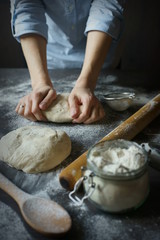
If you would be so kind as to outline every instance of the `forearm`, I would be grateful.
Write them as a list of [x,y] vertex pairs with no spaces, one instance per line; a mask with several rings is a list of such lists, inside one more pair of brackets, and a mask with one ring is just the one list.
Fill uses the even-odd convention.
[[21,43],[23,51],[28,67],[30,74],[32,85],[33,89],[39,86],[44,84],[47,85],[52,85],[50,80],[47,68],[46,51],[46,40],[42,36],[35,34],[30,34],[32,35],[27,35],[21,36]]
[[92,31],[88,32],[86,49],[84,62],[81,73],[77,81],[77,85],[79,86],[86,87],[90,88],[93,91],[96,85],[97,79],[101,69],[106,57],[111,44],[112,39],[110,36],[103,32],[97,31]]

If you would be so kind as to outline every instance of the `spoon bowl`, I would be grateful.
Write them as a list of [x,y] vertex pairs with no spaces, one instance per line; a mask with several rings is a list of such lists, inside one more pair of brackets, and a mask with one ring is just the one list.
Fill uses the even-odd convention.
[[69,230],[71,225],[71,223],[70,218],[68,214],[61,206],[54,202],[46,199],[38,198],[34,197],[36,198],[30,198],[25,201],[22,206],[21,211],[22,214],[27,223],[33,228],[38,231],[44,234],[63,234]]
[[28,224],[29,225],[35,230],[45,235],[55,235],[53,236],[63,235],[70,230],[72,222],[70,217],[67,211],[61,206],[55,202],[54,201],[38,197],[35,197],[27,193],[26,193],[20,189],[0,173],[0,188],[10,195],[17,203],[19,207],[23,217]]

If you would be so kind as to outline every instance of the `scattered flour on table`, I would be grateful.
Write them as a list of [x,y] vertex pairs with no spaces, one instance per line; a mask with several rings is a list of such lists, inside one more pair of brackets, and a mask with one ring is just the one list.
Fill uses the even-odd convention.
[[[20,240],[24,239],[23,237],[25,236],[25,239],[30,239],[30,234],[27,232],[23,222],[22,221],[20,217],[16,212],[16,211],[6,204],[7,203],[0,202],[1,207],[0,210],[1,215],[1,219],[3,219],[3,224],[1,224],[0,239],[3,240],[14,240],[12,239]],[[16,238],[13,237],[13,232],[15,237],[16,235]],[[5,232],[5,236],[4,234]]]
[[[88,239],[92,239],[96,240],[103,239],[101,240],[112,239],[119,239],[119,235],[124,234],[123,231],[124,230],[122,224],[121,220],[113,219],[112,219],[106,215],[102,214],[100,215],[97,214],[87,219],[88,220],[86,228],[87,228],[88,225],[88,230],[85,231],[86,236],[86,238],[88,234]],[[92,231],[89,230],[92,229]]]
[[149,96],[147,93],[140,92],[142,93],[137,93],[136,96],[135,100],[134,100],[136,104],[139,104],[144,105],[151,100],[150,94]]
[[6,106],[14,107],[12,106],[18,104],[18,100],[19,102],[20,98],[24,96],[24,94],[27,94],[29,90],[30,92],[31,90],[31,89],[29,81],[30,80],[26,81],[22,83],[16,85],[16,84],[13,86],[9,86],[5,87],[2,89],[0,89],[0,95],[4,97],[0,99],[0,107],[5,106],[6,103],[8,105]]
[[85,215],[87,211],[89,211],[88,207],[84,201],[83,204],[79,206],[76,205],[76,203],[72,202],[69,198],[68,202],[69,200],[69,204],[68,204],[71,208],[75,208],[77,212],[78,211],[79,212],[78,216],[79,218],[83,217],[84,213]]
[[[40,183],[39,184],[39,188],[38,186],[35,192],[33,187],[31,190],[31,192],[33,192],[35,196],[44,197],[49,199],[55,196],[59,193],[63,193],[64,191],[64,190],[60,184],[59,179],[59,175],[61,170],[56,170],[56,171],[48,173],[43,174],[41,177]],[[45,182],[43,182],[43,179],[45,179]]]

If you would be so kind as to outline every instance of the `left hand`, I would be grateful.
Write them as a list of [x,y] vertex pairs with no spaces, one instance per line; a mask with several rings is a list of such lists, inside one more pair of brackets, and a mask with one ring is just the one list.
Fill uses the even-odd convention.
[[88,124],[92,123],[101,119],[105,116],[105,113],[103,108],[101,104],[94,94],[89,88],[81,87],[77,87],[75,86],[72,91],[69,97],[69,100],[70,112],[73,119],[73,123],[83,123]]
[[52,86],[45,84],[41,84],[43,85],[39,85],[36,89],[35,87],[32,92],[20,99],[20,100],[16,108],[16,112],[23,117],[29,120],[34,121],[47,121],[46,117],[43,114],[41,110],[46,110],[51,104],[56,97],[56,91]]

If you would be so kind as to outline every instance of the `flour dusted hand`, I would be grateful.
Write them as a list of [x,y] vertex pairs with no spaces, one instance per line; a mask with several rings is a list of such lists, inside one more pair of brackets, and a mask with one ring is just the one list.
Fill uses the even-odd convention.
[[37,126],[26,126],[17,129],[8,133],[8,134],[1,138],[0,143],[0,159],[2,160],[11,166],[15,168],[23,171],[29,173],[35,173],[44,172],[54,168],[62,162],[70,154],[71,150],[71,142],[69,137],[64,131],[51,129],[52,128]]

